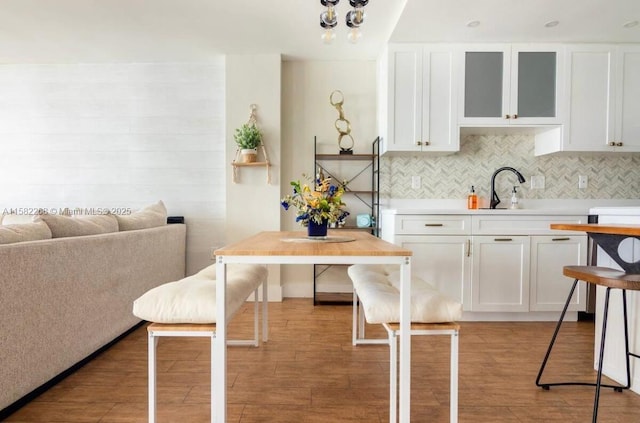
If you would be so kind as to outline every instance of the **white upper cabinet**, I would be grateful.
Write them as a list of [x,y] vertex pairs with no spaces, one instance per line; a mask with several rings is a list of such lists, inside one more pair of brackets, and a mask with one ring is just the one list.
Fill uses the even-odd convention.
[[536,142],[536,155],[551,153],[560,151],[573,152],[640,152],[640,63],[640,47],[636,46],[617,47],[612,45],[598,44],[569,45],[566,50],[567,74],[565,85],[567,94],[566,111],[567,116],[563,136],[558,140]]
[[628,46],[618,47],[617,54],[617,74],[618,80],[616,92],[616,118],[614,142],[616,151],[636,152],[640,151],[640,46]]
[[530,45],[474,45],[464,47],[461,52],[461,88],[459,106],[459,124],[466,126],[547,125],[561,124],[562,95],[561,84],[563,69],[563,56],[561,52],[562,46]]
[[380,82],[382,110],[379,117],[384,123],[381,127],[382,138],[381,153],[398,152],[417,152],[450,153],[459,151],[459,133],[456,118],[456,100],[454,61],[455,56],[451,47],[409,44],[391,44],[381,63],[380,71],[382,75]]
[[565,83],[567,88],[568,97],[567,106],[567,120],[561,146],[556,147],[554,151],[614,151],[613,147],[609,148],[608,144],[614,140],[614,109],[615,47],[606,45],[577,45],[567,47],[568,76]]

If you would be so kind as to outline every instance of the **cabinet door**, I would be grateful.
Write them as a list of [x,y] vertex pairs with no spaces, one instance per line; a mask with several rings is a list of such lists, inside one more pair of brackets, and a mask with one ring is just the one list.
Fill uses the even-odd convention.
[[423,52],[422,97],[422,152],[455,152],[459,150],[459,131],[457,123],[456,109],[455,70],[454,62],[455,56],[452,50],[428,46]]
[[512,50],[511,67],[511,94],[509,112],[511,118],[508,122],[513,125],[546,124],[560,124],[561,95],[560,83],[562,76],[563,64],[563,58],[558,47],[546,47],[542,46],[528,47],[513,46]]
[[470,311],[515,312],[525,312],[529,310],[529,283],[530,249],[529,236],[473,236],[472,247],[471,306]]
[[460,122],[466,124],[490,124],[505,125],[509,123],[506,118],[509,95],[510,47],[504,46],[477,46],[466,48],[463,54],[462,74],[463,88],[461,95],[461,111]]
[[614,108],[614,48],[606,45],[579,45],[567,47],[567,62],[568,76],[566,80],[567,102],[567,118],[563,142],[562,151],[615,151],[609,144],[615,139],[613,114]]
[[389,72],[388,138],[385,143],[385,151],[421,151],[422,129],[422,101],[423,89],[422,66],[422,45],[407,44],[407,45],[394,45],[389,47],[388,73]]
[[[531,236],[531,302],[530,307],[531,311],[562,311],[573,281],[562,274],[563,267],[567,265],[586,265],[587,247],[587,235],[573,236],[560,236]],[[586,288],[584,283],[579,283],[568,310],[573,311],[586,311]]]
[[615,151],[637,152],[640,151],[640,46],[629,46],[627,47],[619,47],[618,52],[618,61],[617,71],[618,81],[616,95],[616,132],[614,140],[616,144]]
[[388,63],[389,69],[388,139],[385,144],[385,152],[410,152],[414,151],[433,152],[454,152],[459,150],[459,137],[455,113],[456,107],[455,98],[453,54],[451,49],[410,44],[390,46]]
[[463,302],[463,307],[466,309],[463,299],[463,290],[469,285],[470,275],[470,264],[471,260],[469,255],[470,237],[464,236],[408,236],[395,236],[395,243],[413,252],[412,267],[412,274],[416,275],[435,286],[440,291],[457,301]]

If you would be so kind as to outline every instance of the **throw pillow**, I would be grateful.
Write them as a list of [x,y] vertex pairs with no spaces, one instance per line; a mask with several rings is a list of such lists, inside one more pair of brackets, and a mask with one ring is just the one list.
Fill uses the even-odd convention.
[[20,214],[8,214],[4,215],[0,215],[0,224],[5,225],[24,224],[33,222],[34,215]]
[[160,201],[157,203],[146,207],[129,215],[116,215],[117,220],[120,231],[143,229],[166,225],[167,219],[167,211],[164,202]]
[[44,221],[51,231],[53,238],[57,238],[79,236],[101,234],[105,233],[118,232],[118,222],[114,215],[97,215],[73,217],[61,215],[41,214],[34,219],[35,222]]
[[52,234],[48,226],[43,222],[33,222],[35,223],[13,224],[0,226],[0,244],[7,244],[26,241],[33,241],[37,240],[50,239],[52,238]]

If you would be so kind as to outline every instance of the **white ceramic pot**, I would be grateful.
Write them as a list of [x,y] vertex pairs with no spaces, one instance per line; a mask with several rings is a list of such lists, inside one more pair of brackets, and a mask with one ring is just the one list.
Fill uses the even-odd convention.
[[257,148],[253,149],[242,149],[241,152],[242,161],[245,163],[252,163],[256,161],[257,155]]

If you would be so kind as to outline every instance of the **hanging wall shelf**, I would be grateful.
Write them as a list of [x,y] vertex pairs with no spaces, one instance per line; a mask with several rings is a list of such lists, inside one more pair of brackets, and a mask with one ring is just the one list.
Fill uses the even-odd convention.
[[[257,147],[260,147],[263,159],[262,161],[243,161],[242,159],[241,148],[237,148],[234,160],[232,161],[233,173],[232,177],[233,183],[237,183],[239,180],[239,167],[266,167],[267,175],[267,184],[270,184],[271,180],[270,175],[270,164],[264,142],[261,136],[259,144],[255,149],[257,152]],[[257,126],[256,117],[257,104],[250,104],[250,115],[247,124],[243,125],[243,128],[236,130],[238,133],[247,126],[251,127],[255,130]],[[236,141],[240,144],[237,137]],[[253,155],[254,159],[255,160],[256,155]],[[249,128],[249,134],[251,131]]]
[[237,183],[239,179],[239,167],[266,167],[267,175],[267,184],[271,183],[270,173],[270,169],[271,163],[269,162],[265,146],[264,147],[264,141],[260,146],[264,160],[260,161],[246,163],[241,161],[240,156],[240,149],[237,149],[236,152],[235,157],[232,163],[233,169],[233,182]]

